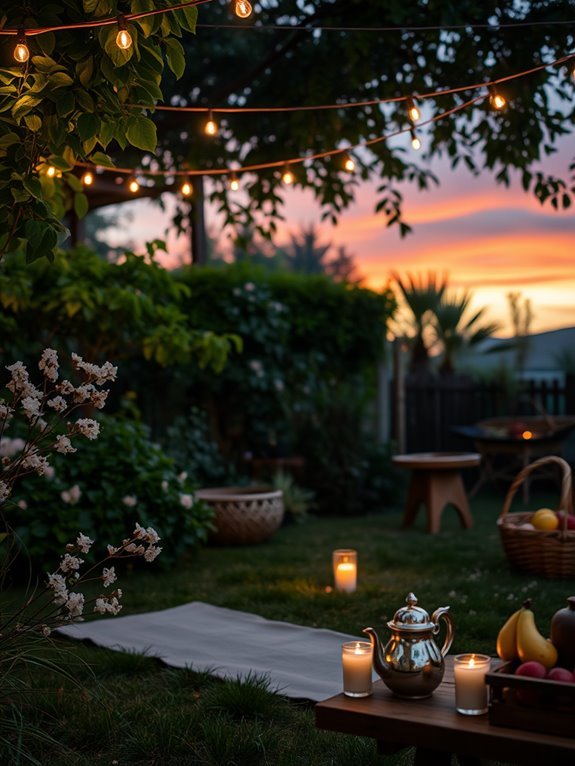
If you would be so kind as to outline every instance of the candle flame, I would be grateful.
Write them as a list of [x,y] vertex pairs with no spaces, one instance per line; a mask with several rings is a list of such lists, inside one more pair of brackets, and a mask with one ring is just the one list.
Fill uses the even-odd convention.
[[528,430],[526,430],[522,432],[522,435],[521,435],[524,440],[528,440],[532,438],[533,437],[533,433],[530,431]]
[[353,653],[357,654],[361,654],[360,643],[361,642],[356,642],[355,652]]
[[472,655],[469,662],[469,666],[470,668],[474,668],[475,666],[475,660],[474,655]]

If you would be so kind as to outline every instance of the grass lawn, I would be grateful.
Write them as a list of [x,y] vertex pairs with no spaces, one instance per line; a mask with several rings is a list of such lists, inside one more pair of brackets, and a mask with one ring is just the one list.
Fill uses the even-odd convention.
[[[387,622],[404,602],[406,594],[413,589],[426,611],[450,604],[456,629],[452,652],[479,651],[494,654],[496,634],[507,617],[528,597],[532,598],[539,630],[548,636],[550,618],[573,592],[573,584],[511,573],[504,556],[495,523],[504,497],[484,491],[470,503],[476,524],[472,530],[462,531],[454,509],[445,510],[440,535],[426,535],[422,513],[413,529],[400,530],[401,510],[397,508],[358,518],[309,518],[304,524],[283,526],[269,542],[258,546],[201,549],[175,570],[164,574],[152,565],[123,575],[119,584],[124,590],[124,614],[167,608],[195,600],[256,613],[268,618],[337,630],[360,636],[363,626],[374,625],[385,639]],[[409,750],[394,758],[378,756],[373,741],[314,730],[312,705],[295,704],[269,692],[261,679],[227,683],[195,672],[168,669],[148,658],[59,642],[66,664],[72,663],[74,682],[38,669],[31,678],[30,704],[21,711],[26,731],[37,725],[60,743],[60,748],[32,738],[28,744],[39,763],[54,766],[131,764],[172,766],[190,764],[213,766],[331,766],[410,763],[413,755]],[[356,547],[359,559],[359,590],[353,595],[331,592],[331,551],[339,547]],[[552,496],[532,495],[530,508],[556,503]],[[16,763],[3,757],[0,743],[0,763]]]

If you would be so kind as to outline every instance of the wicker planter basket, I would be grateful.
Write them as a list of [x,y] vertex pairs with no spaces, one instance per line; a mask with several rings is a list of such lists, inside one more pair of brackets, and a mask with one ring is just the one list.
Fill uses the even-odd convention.
[[572,473],[569,464],[558,456],[548,456],[539,459],[522,469],[509,488],[500,517],[497,522],[505,552],[512,566],[521,571],[558,579],[575,578],[575,530],[568,530],[566,516],[558,529],[551,531],[520,528],[529,522],[533,512],[508,513],[510,508],[515,492],[528,477],[541,466],[558,465],[562,473],[560,500],[557,509],[573,515]]
[[210,534],[210,542],[227,545],[260,543],[268,539],[280,526],[284,515],[283,496],[282,492],[266,486],[253,486],[241,487],[232,487],[212,488],[200,489],[195,496],[210,505],[215,513],[214,523],[217,530]]

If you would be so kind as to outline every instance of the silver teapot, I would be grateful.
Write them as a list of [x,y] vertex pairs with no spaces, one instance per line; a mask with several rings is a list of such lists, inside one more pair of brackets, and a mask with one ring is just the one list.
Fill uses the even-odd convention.
[[[384,650],[375,629],[368,627],[362,631],[369,635],[373,650],[373,664],[376,671],[388,688],[400,697],[415,699],[429,697],[440,683],[444,674],[444,657],[450,649],[454,635],[453,623],[449,614],[449,606],[436,609],[430,617],[425,610],[417,606],[417,597],[410,592],[406,598],[407,606],[400,608],[395,614],[393,619],[387,623],[392,632],[391,636]],[[440,618],[446,622],[446,637],[440,650],[433,637],[440,632]]]

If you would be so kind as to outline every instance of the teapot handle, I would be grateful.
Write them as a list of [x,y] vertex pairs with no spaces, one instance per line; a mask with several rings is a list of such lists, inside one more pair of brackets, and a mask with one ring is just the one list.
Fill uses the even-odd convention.
[[454,637],[454,628],[452,619],[449,613],[450,606],[436,609],[431,616],[431,620],[435,625],[433,632],[435,635],[439,633],[440,629],[439,619],[443,619],[446,624],[446,634],[443,646],[442,646],[441,651],[442,657],[445,657],[451,647]]

